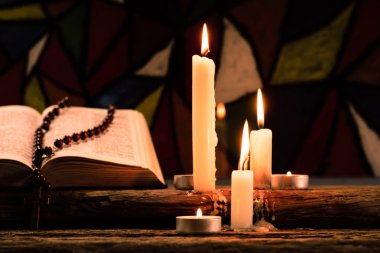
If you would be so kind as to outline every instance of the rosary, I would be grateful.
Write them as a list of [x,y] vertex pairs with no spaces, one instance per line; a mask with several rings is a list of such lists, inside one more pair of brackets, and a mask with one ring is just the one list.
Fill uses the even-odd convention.
[[116,108],[113,104],[108,106],[107,114],[102,123],[90,129],[68,135],[54,141],[54,151],[52,147],[48,146],[43,147],[43,141],[44,135],[50,130],[50,125],[56,117],[58,117],[62,111],[69,106],[68,104],[69,98],[65,97],[64,99],[60,100],[56,106],[44,117],[42,125],[36,129],[34,136],[33,148],[32,167],[33,167],[32,174],[35,187],[35,196],[32,220],[32,228],[38,229],[40,217],[40,207],[42,195],[42,190],[49,190],[51,186],[46,177],[41,172],[41,167],[44,160],[50,158],[56,152],[63,148],[70,147],[71,142],[78,143],[83,142],[104,133],[113,121]]

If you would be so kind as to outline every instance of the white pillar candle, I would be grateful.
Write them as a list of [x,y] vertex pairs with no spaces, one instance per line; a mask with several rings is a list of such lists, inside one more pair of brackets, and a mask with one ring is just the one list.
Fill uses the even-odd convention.
[[[192,119],[193,141],[193,171],[194,191],[214,191],[216,178],[215,177],[216,172],[215,161],[215,148],[217,144],[217,136],[215,130],[215,96],[214,85],[215,65],[213,61],[205,56],[201,57],[195,54],[192,58]],[[202,39],[202,55],[207,55],[209,50],[206,25],[204,25]]]
[[264,124],[264,116],[263,101],[261,91],[259,88],[257,98],[257,112],[258,126],[262,129],[251,131],[250,136],[250,166],[251,170],[255,173],[254,182],[255,188],[260,189],[271,189],[272,163],[272,131],[269,129],[263,129]]
[[248,167],[246,166],[249,152],[249,137],[248,122],[246,121],[244,125],[242,141],[241,152],[238,169],[233,171],[231,181],[232,181],[231,190],[231,228],[251,228],[253,221],[253,172],[250,170],[244,170]]

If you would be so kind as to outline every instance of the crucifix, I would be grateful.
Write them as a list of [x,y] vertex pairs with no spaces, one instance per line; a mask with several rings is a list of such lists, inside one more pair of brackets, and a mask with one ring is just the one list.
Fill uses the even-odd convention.
[[32,196],[29,198],[25,198],[24,204],[31,204],[32,206],[31,229],[39,229],[41,205],[49,205],[50,201],[50,198],[48,194],[44,194],[43,187],[41,186],[35,186],[34,189]]
[[34,182],[34,189],[32,197],[29,199],[25,199],[25,201],[23,202],[30,203],[32,206],[32,213],[31,228],[34,229],[38,229],[39,227],[40,219],[40,215],[41,205],[49,205],[50,199],[48,193],[47,195],[44,199],[44,193],[47,193],[51,186],[44,175],[42,175],[40,169],[36,168],[32,171],[32,174]]

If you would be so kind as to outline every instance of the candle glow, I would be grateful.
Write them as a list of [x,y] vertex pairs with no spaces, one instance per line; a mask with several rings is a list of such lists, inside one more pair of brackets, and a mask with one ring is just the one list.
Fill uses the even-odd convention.
[[292,176],[291,170],[290,172],[289,170],[286,174],[286,176]]
[[225,118],[226,114],[226,109],[224,103],[218,103],[216,109],[216,115],[219,120],[223,120]]
[[246,120],[244,124],[242,136],[241,146],[241,150],[239,162],[238,167],[239,170],[244,170],[243,165],[245,160],[247,160],[249,155],[249,144],[250,146],[249,139],[249,132],[248,121]]
[[197,217],[202,217],[203,213],[202,215],[202,211],[201,208],[198,208],[196,214]]
[[204,23],[202,35],[201,53],[202,56],[205,56],[210,52],[209,47],[208,35],[206,23],[205,25]]
[[259,129],[264,127],[264,109],[262,93],[260,88],[258,89],[257,100],[257,119]]

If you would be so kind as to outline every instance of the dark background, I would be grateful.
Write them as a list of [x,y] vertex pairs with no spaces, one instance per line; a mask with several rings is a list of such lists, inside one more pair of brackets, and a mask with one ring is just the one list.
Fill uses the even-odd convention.
[[290,169],[295,172],[321,176],[365,176],[380,175],[380,112],[379,108],[380,80],[380,1],[373,0],[353,1],[296,1],[274,0],[230,1],[194,0],[190,1],[121,1],[104,0],[84,1],[29,1],[7,0],[0,3],[0,105],[25,104],[41,110],[67,94],[75,105],[103,107],[112,101],[120,108],[135,108],[143,112],[148,121],[160,162],[166,177],[181,173],[191,173],[191,56],[199,53],[202,23],[206,22],[209,28],[211,52],[208,56],[216,62],[216,102],[224,102],[227,108],[226,127],[227,142],[217,148],[218,177],[227,177],[236,166],[240,145],[241,131],[245,117],[249,120],[251,128],[257,128],[254,107],[257,87],[264,88],[266,127],[273,129],[273,173],[282,173]]

